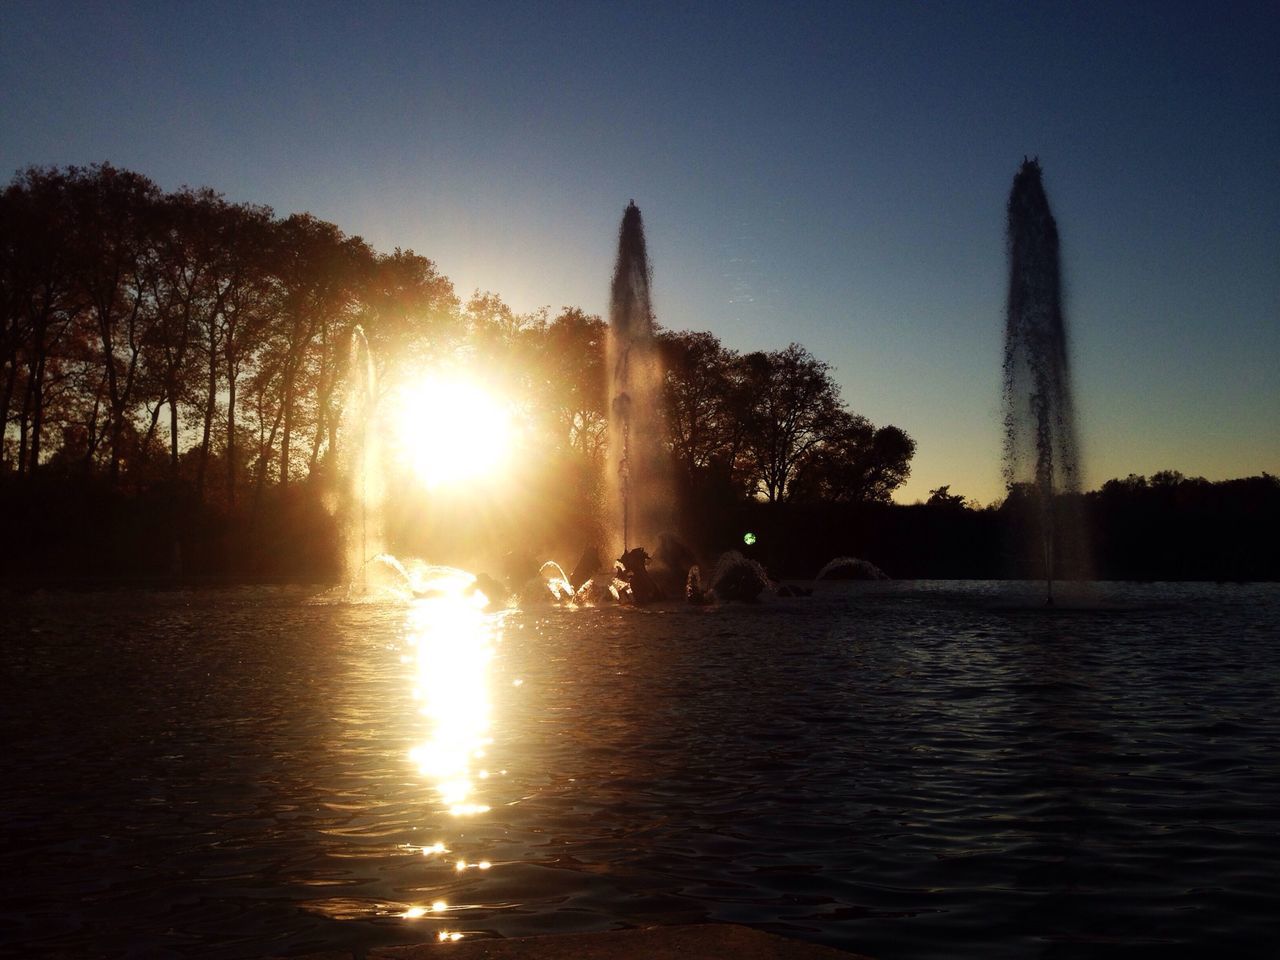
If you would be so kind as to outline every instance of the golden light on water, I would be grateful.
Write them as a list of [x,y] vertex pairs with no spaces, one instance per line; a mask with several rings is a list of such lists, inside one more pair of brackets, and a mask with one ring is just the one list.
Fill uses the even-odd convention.
[[[493,742],[490,682],[499,628],[498,616],[485,611],[489,599],[475,589],[474,578],[465,572],[447,568],[429,568],[414,581],[419,596],[409,605],[405,642],[414,702],[413,723],[421,724],[425,738],[409,752],[410,759],[433,790],[441,809],[455,818],[488,812],[489,808],[476,793],[491,775],[486,757]],[[452,847],[443,840],[433,840],[420,847],[423,857],[439,857],[444,868],[451,862],[458,876],[473,868],[485,872],[493,866],[488,859],[469,862],[457,854],[449,856]],[[441,898],[426,905],[413,905],[400,915],[406,920],[445,919],[461,908]],[[438,930],[439,941],[459,941],[465,934],[455,930]]]
[[395,409],[395,436],[400,458],[411,466],[416,476],[429,488],[456,486],[495,475],[505,466],[510,457],[514,434],[509,408],[477,382],[460,375],[432,375],[399,389]]
[[[412,749],[410,756],[421,774],[431,780],[442,805],[456,817],[486,812],[490,807],[476,801],[476,781],[484,779],[483,770],[472,767],[490,743],[491,705],[489,694],[489,672],[494,653],[493,621],[483,610],[487,598],[476,592],[467,592],[459,582],[435,595],[415,601],[410,611],[408,642],[415,653],[413,663],[416,700],[421,704],[420,714],[427,719],[429,738]],[[434,852],[444,852],[443,843],[429,848]]]

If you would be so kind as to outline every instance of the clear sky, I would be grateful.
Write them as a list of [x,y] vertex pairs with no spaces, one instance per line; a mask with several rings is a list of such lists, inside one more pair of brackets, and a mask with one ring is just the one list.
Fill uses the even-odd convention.
[[492,289],[518,310],[573,305],[604,314],[618,221],[632,197],[646,216],[659,322],[676,329],[710,330],[737,350],[777,348],[796,340],[833,365],[849,406],[877,422],[902,426],[919,442],[911,480],[897,498],[911,502],[940,484],[985,502],[1000,496],[999,392],[1005,275],[1004,202],[1023,155],[1038,155],[1063,240],[1068,319],[1087,484],[1167,468],[1218,479],[1280,469],[1280,5],[1262,3],[600,3],[0,3],[0,170],[106,161],[147,174],[168,189],[188,182],[287,212],[309,210],[386,251],[400,245],[431,257],[462,294]]

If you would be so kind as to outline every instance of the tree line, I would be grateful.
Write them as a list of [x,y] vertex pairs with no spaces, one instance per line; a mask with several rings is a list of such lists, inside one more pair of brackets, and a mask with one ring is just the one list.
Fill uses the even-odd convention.
[[[526,466],[572,476],[574,498],[592,504],[605,447],[604,321],[576,307],[518,313],[492,293],[478,291],[464,300],[431,260],[410,250],[377,251],[362,239],[306,213],[278,217],[268,206],[232,202],[210,188],[163,190],[142,174],[105,165],[21,170],[0,193],[0,477],[12,482],[80,476],[129,497],[180,490],[186,501],[234,512],[252,510],[298,481],[311,488],[332,482],[338,470],[352,331],[362,327],[384,392],[434,363],[468,363],[515,400],[528,447],[540,451],[541,463]],[[705,501],[886,501],[908,475],[915,442],[896,426],[876,427],[846,407],[829,367],[797,343],[778,351],[733,352],[711,334],[664,329],[657,333],[666,371],[668,447],[684,495]]]
[[[0,505],[11,548],[0,552],[0,570],[9,575],[151,575],[172,569],[170,549],[180,539],[188,573],[330,579],[342,569],[337,507],[352,331],[360,325],[371,347],[381,394],[433,366],[460,362],[515,402],[527,454],[509,484],[514,503],[492,505],[480,524],[432,510],[427,497],[403,496],[387,517],[408,551],[427,552],[485,529],[493,542],[566,550],[597,525],[606,443],[605,322],[577,307],[517,313],[492,292],[461,298],[431,260],[412,251],[381,252],[308,213],[279,217],[265,206],[231,202],[209,188],[165,192],[143,175],[104,164],[85,168],[32,168],[19,172],[0,194]],[[741,544],[744,530],[760,535],[755,552],[778,575],[805,577],[838,552],[861,555],[898,577],[1035,576],[1022,543],[1036,513],[1029,491],[1015,491],[985,509],[940,486],[923,505],[893,505],[890,495],[908,476],[915,442],[896,426],[877,427],[846,407],[828,365],[797,344],[775,351],[735,352],[711,334],[660,328],[656,334],[665,372],[667,435],[685,533],[707,552]],[[1088,529],[1096,574],[1105,578],[1276,579],[1274,536],[1280,522],[1280,481],[1269,475],[1215,483],[1169,472],[1114,480],[1082,496],[1074,512]]]
[[410,253],[377,254],[358,237],[348,237],[336,226],[305,214],[276,218],[268,207],[231,203],[210,189],[164,192],[143,175],[105,165],[87,168],[29,169],[17,175],[1,196],[0,416],[4,425],[3,468],[21,476],[56,467],[102,473],[113,484],[144,485],[159,478],[188,480],[202,497],[217,488],[231,504],[247,485],[284,484],[317,465],[335,440],[346,349],[352,327],[363,320],[383,339],[404,335],[408,318],[425,332],[444,321],[454,304],[452,288],[429,260]]
[[[943,486],[922,503],[828,503],[740,504],[719,530],[726,540],[736,531],[753,530],[758,543],[745,550],[778,577],[812,577],[833,555],[852,555],[869,560],[897,579],[1043,579],[1045,570],[1038,527],[1042,513],[1033,485],[1022,485],[998,502],[983,507]],[[1171,581],[1280,581],[1280,554],[1274,547],[1280,527],[1280,477],[1270,474],[1214,482],[1169,470],[1147,477],[1136,475],[1111,480],[1084,494],[1061,495],[1061,514],[1077,522],[1087,569],[1056,571],[1104,580]]]

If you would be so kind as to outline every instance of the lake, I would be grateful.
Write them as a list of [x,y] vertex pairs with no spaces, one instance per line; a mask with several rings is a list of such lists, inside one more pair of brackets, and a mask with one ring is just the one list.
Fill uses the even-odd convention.
[[3,598],[0,727],[6,749],[0,792],[0,944],[39,956],[240,958],[460,937],[469,939],[709,921],[735,922],[885,958],[1269,955],[1280,926],[1280,585],[1096,585],[1079,606],[1043,611],[1026,584],[922,582],[816,585],[815,596],[745,605],[483,611],[461,597],[348,604],[339,593],[296,588],[12,594]]

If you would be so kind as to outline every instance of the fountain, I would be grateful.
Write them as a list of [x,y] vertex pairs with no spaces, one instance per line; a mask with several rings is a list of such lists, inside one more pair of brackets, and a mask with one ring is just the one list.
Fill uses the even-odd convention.
[[569,602],[574,599],[576,591],[570,581],[569,576],[558,563],[553,560],[548,560],[541,565],[538,572],[538,576],[545,594],[554,602]]
[[376,376],[369,345],[362,327],[356,324],[352,332],[348,365],[347,401],[343,410],[342,435],[350,441],[346,444],[345,473],[349,479],[346,564],[348,588],[364,594],[368,587],[368,565],[372,557],[382,554],[379,515],[382,492],[378,435],[372,428],[376,397]]
[[651,272],[640,211],[633,200],[625,210],[619,233],[618,251],[611,291],[608,344],[609,448],[606,493],[610,556],[619,556],[638,544],[653,543],[672,526],[672,475],[665,449],[662,409],[662,373],[653,334],[653,314],[650,296]]
[[1003,370],[1004,430],[1003,475],[1011,497],[1020,489],[1036,505],[1047,602],[1053,604],[1054,580],[1067,573],[1083,577],[1083,524],[1079,515],[1080,472],[1071,393],[1060,272],[1058,231],[1045,193],[1038,159],[1025,160],[1014,180],[1008,203],[1007,240],[1010,271]]
[[868,561],[858,558],[847,556],[841,556],[832,559],[819,570],[814,579],[874,581],[890,579],[881,569]]
[[737,551],[728,551],[720,556],[710,579],[710,592],[720,601],[754,602],[760,594],[769,591],[772,585],[765,568],[757,561],[747,558]]

